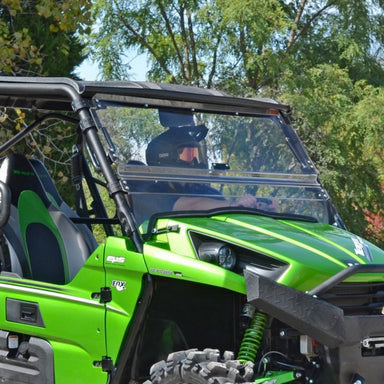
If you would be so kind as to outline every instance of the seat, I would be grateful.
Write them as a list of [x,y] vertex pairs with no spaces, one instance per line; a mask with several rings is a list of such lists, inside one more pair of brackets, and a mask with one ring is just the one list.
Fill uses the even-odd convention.
[[[59,207],[54,198],[47,193],[35,169],[25,156],[17,154],[10,154],[3,162],[0,171],[0,179],[10,187],[12,196],[11,218],[8,226],[12,229],[5,232],[8,240],[17,255],[25,277],[41,281],[59,284],[65,284],[72,280],[89,256],[90,248],[82,233],[70,219]],[[24,251],[17,250],[20,238]],[[55,186],[47,173],[48,180]],[[17,220],[15,217],[17,211]]]
[[[77,218],[79,217],[73,209],[63,200],[58,191],[48,171],[43,163],[39,159],[31,158],[30,157],[29,161],[32,165],[44,188],[48,196],[53,203],[64,213],[70,218]],[[83,224],[75,223],[76,227],[80,230],[87,244],[89,250],[89,254],[93,252],[98,245],[96,240],[91,231],[87,225]]]

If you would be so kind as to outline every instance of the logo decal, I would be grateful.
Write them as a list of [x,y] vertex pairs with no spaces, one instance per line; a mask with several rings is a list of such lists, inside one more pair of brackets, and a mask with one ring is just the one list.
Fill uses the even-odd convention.
[[154,273],[166,275],[173,275],[172,271],[168,270],[155,268],[151,268],[151,272]]
[[179,277],[183,277],[183,273],[178,271],[173,271],[162,269],[155,268],[151,268],[150,270],[152,273],[166,275],[172,276],[173,275]]
[[125,261],[125,257],[121,257],[113,256],[110,255],[109,257],[108,255],[106,260],[107,262],[116,263],[124,263]]
[[373,262],[373,258],[369,248],[361,238],[356,236],[357,237],[351,237],[355,247],[354,251],[356,255],[364,257],[369,261]]
[[122,291],[126,289],[126,281],[113,280],[112,283],[112,287],[114,287],[118,290],[116,291]]

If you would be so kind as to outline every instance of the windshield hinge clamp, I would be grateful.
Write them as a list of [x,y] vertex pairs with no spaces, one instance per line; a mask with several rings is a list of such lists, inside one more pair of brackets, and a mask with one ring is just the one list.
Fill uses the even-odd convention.
[[102,287],[100,291],[101,292],[94,292],[91,297],[95,299],[98,299],[101,304],[107,303],[111,301],[112,301],[112,293],[111,288],[107,287]]
[[154,235],[166,233],[173,232],[179,232],[180,227],[179,226],[178,224],[173,224],[175,225],[168,225],[167,227],[161,228],[155,228],[152,230],[152,234]]
[[112,372],[114,369],[114,367],[113,362],[111,358],[107,356],[103,356],[101,360],[99,361],[94,361],[93,365],[96,367],[98,367],[102,368],[102,371],[112,373]]
[[117,181],[113,183],[108,183],[107,187],[108,189],[109,194],[111,197],[116,193],[123,191],[123,192],[125,191],[123,185],[120,181]]
[[80,99],[73,100],[71,104],[73,112],[78,112],[79,110],[86,109],[90,108],[92,105],[91,103],[84,99]]
[[94,122],[91,117],[88,116],[87,118],[82,118],[79,124],[79,126],[82,132],[84,132],[89,129],[92,128],[96,127],[95,126]]

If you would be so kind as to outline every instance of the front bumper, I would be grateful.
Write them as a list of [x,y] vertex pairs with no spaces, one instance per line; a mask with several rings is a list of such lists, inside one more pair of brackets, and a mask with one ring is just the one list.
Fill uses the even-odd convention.
[[[272,280],[256,274],[245,269],[244,274],[246,284],[248,301],[259,310],[279,320],[303,334],[309,336],[323,346],[325,355],[324,368],[327,372],[327,383],[348,384],[353,383],[355,377],[361,378],[361,383],[384,383],[384,354],[368,355],[364,353],[365,346],[370,343],[374,344],[378,340],[384,340],[384,315],[362,316],[345,316],[343,310],[319,298],[315,295],[302,292],[280,284]],[[379,266],[379,272],[384,266]],[[333,278],[332,283],[338,280]]]

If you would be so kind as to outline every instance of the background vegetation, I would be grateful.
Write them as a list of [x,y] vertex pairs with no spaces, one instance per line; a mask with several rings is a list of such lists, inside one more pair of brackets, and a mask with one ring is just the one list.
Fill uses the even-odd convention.
[[[78,35],[89,33],[92,22],[91,15],[91,0],[0,0],[0,74],[14,76],[67,76],[74,77],[75,68],[85,59],[84,46]],[[19,145],[18,151],[35,156],[43,160],[53,173],[57,182],[61,185],[62,193],[69,196],[72,187],[68,180],[68,169],[72,145],[74,141],[73,128],[67,124],[56,124],[29,135],[26,140]],[[7,110],[0,112],[0,142],[3,142],[23,128],[25,123],[28,119],[22,111],[12,116]]]
[[[319,171],[321,178],[350,230],[368,237],[380,245],[384,246],[383,156],[384,142],[384,69],[383,64],[384,30],[384,1],[380,0],[204,0],[63,0],[59,2],[52,0],[2,0],[0,4],[0,70],[2,74],[71,76],[75,67],[86,57],[97,62],[103,79],[130,79],[129,61],[133,54],[145,53],[148,58],[148,79],[153,80],[222,89],[232,94],[246,96],[272,96],[293,106],[292,119]],[[53,144],[47,143],[48,153]],[[51,152],[46,157],[56,158]]]

